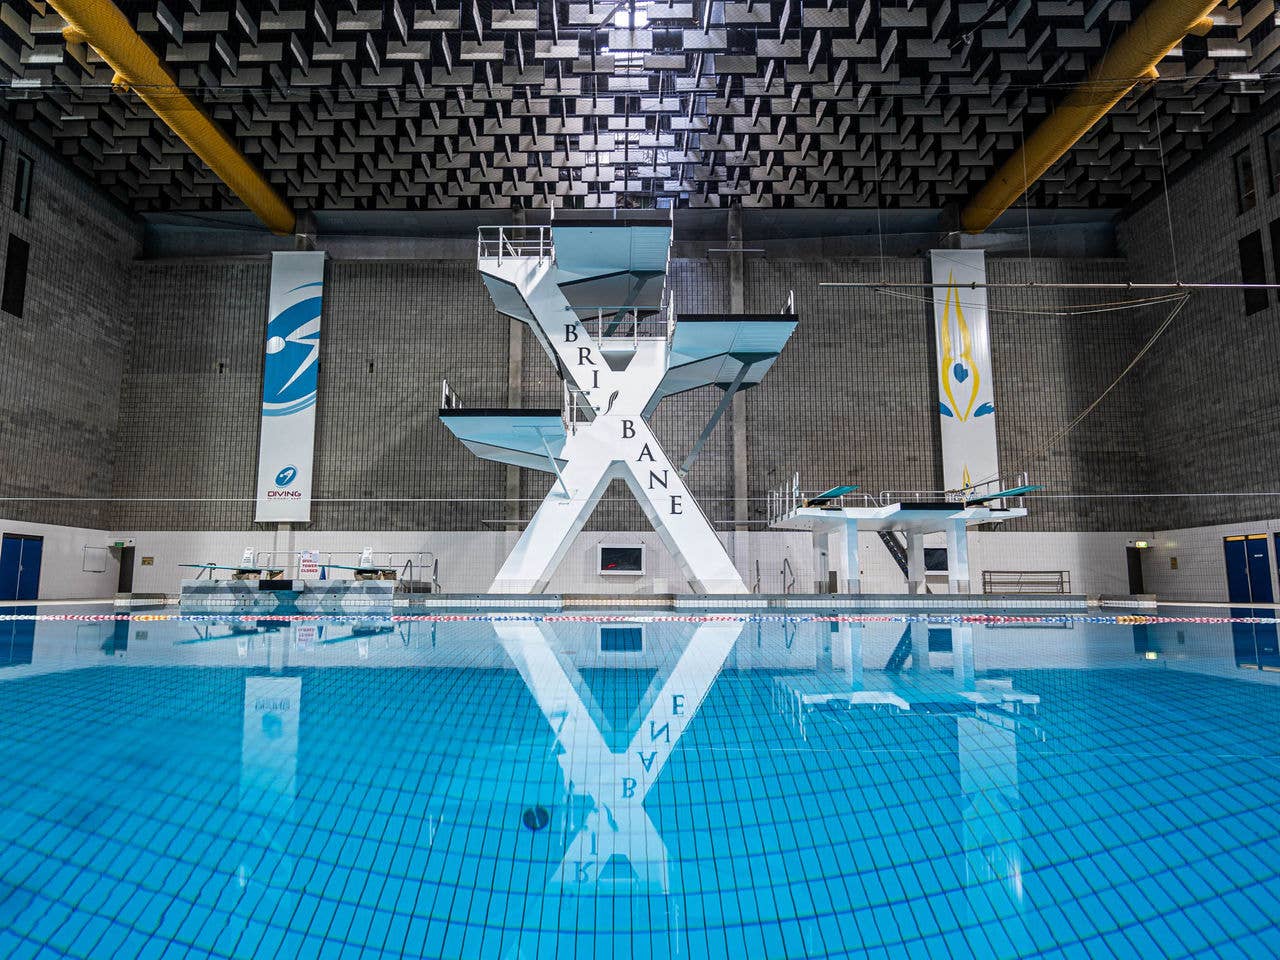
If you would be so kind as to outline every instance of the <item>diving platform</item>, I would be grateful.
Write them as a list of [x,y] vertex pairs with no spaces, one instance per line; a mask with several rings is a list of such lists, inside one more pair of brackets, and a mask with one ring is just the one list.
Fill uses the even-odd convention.
[[442,407],[439,414],[441,421],[466,448],[480,458],[557,474],[565,464],[561,456],[567,437],[567,428],[560,409],[470,409]]
[[816,551],[826,554],[828,575],[834,575],[836,592],[860,594],[859,536],[863,531],[891,536],[895,545],[897,533],[905,535],[905,557],[901,558],[909,593],[920,593],[925,584],[924,536],[931,534],[946,535],[948,589],[953,594],[971,593],[967,532],[972,525],[995,524],[1027,516],[1023,495],[1041,488],[1026,482],[1025,476],[1004,485],[998,480],[961,491],[883,491],[877,496],[856,493],[857,487],[849,484],[808,494],[800,489],[799,474],[794,475],[791,483],[768,494],[768,528],[776,530],[803,530],[813,534]]
[[[555,211],[550,224],[480,227],[476,263],[498,313],[527,324],[565,385],[562,410],[467,409],[445,385],[440,420],[470,451],[483,458],[554,473],[556,481],[493,581],[491,594],[543,592],[611,480],[627,484],[694,593],[746,594],[747,588],[713,527],[684,482],[690,468],[737,391],[755,385],[768,372],[797,325],[791,302],[777,315],[703,314],[677,317],[666,285],[672,236],[671,211],[632,211],[619,215],[587,211]],[[684,460],[676,468],[647,421],[663,398],[707,385],[717,385],[725,395]]]
[[713,384],[730,393],[759,384],[771,368],[796,328],[797,322],[790,300],[782,313],[753,315],[709,314],[681,315],[675,319],[670,340],[668,367],[645,412],[650,414],[664,398]]

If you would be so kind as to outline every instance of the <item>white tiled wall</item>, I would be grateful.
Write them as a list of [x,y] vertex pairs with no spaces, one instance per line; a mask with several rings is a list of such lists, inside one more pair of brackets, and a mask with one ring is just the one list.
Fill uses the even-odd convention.
[[[1143,556],[1144,584],[1148,592],[1155,592],[1161,599],[1168,600],[1224,602],[1228,599],[1223,544],[1223,537],[1266,533],[1273,562],[1271,566],[1273,595],[1280,598],[1280,590],[1277,591],[1274,534],[1280,531],[1280,520],[1263,520],[1250,522],[1158,531],[1150,537],[1151,547]],[[1171,562],[1176,559],[1176,570]]]
[[[115,594],[119,575],[118,554],[113,551],[104,551],[111,539],[107,531],[18,521],[0,520],[0,532],[35,535],[44,538],[39,589],[39,599],[78,599],[111,597]],[[85,567],[106,567],[101,572],[85,571]],[[86,547],[91,550],[86,557]]]
[[[515,540],[516,534],[499,532],[296,532],[278,537],[270,532],[125,531],[118,534],[136,539],[135,592],[176,593],[183,573],[178,563],[236,563],[247,546],[262,551],[279,550],[283,556],[304,549],[346,552],[348,564],[363,547],[397,552],[401,564],[406,554],[428,553],[440,559],[440,583],[446,592],[485,592]],[[1026,533],[974,532],[970,534],[970,567],[974,592],[981,590],[981,570],[1069,570],[1073,593],[1100,594],[1127,593],[1125,546],[1140,533]],[[548,588],[557,593],[684,593],[688,590],[671,555],[653,532],[581,533]],[[761,593],[784,593],[784,560],[789,562],[795,592],[812,592],[818,576],[811,539],[807,533],[753,532],[721,535],[749,588],[758,582]],[[902,593],[906,581],[877,536],[864,533],[859,542],[863,593]],[[595,573],[597,547],[600,542],[646,544],[646,574],[641,577],[602,577]],[[930,546],[945,546],[942,534],[927,541]],[[153,557],[152,565],[141,566],[143,557]]]

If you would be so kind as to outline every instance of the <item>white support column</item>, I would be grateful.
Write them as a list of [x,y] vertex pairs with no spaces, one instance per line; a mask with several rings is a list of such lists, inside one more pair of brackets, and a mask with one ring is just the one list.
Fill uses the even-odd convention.
[[860,579],[857,520],[847,519],[832,529],[828,541],[832,565],[837,575],[837,590],[843,593],[860,594]]
[[950,521],[947,531],[948,569],[949,592],[953,594],[961,593],[966,594],[971,592],[968,556],[967,525],[964,519]]
[[862,649],[863,627],[862,623],[839,623],[837,633],[832,636],[832,664],[835,671],[844,670],[848,675],[850,690],[862,690],[864,673]]
[[915,594],[924,592],[925,578],[924,544],[924,534],[916,531],[906,531],[908,570],[908,593]]
[[973,626],[957,625],[951,629],[952,641],[953,674],[961,689],[967,691],[973,690],[975,686],[975,667],[973,643]]

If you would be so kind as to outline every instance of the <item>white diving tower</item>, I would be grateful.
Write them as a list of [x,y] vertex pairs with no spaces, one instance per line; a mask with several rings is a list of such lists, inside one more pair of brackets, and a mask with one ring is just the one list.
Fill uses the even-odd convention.
[[[468,409],[446,388],[440,414],[443,423],[478,457],[554,473],[555,482],[489,588],[492,593],[543,592],[612,479],[625,481],[694,592],[721,594],[747,593],[747,586],[683,479],[736,391],[760,382],[795,329],[796,319],[790,304],[776,315],[717,314],[676,317],[665,291],[672,227],[667,211],[656,217],[640,212],[623,220],[557,216],[550,226],[480,228],[478,265],[497,311],[528,324],[565,383],[563,410]],[[677,470],[646,422],[663,398],[713,383],[725,392],[720,405]]]

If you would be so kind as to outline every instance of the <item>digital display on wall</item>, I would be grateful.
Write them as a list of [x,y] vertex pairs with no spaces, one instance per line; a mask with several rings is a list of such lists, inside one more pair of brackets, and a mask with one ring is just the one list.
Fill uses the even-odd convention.
[[599,570],[601,574],[628,574],[633,575],[644,574],[644,545],[618,546],[603,545],[599,546]]

